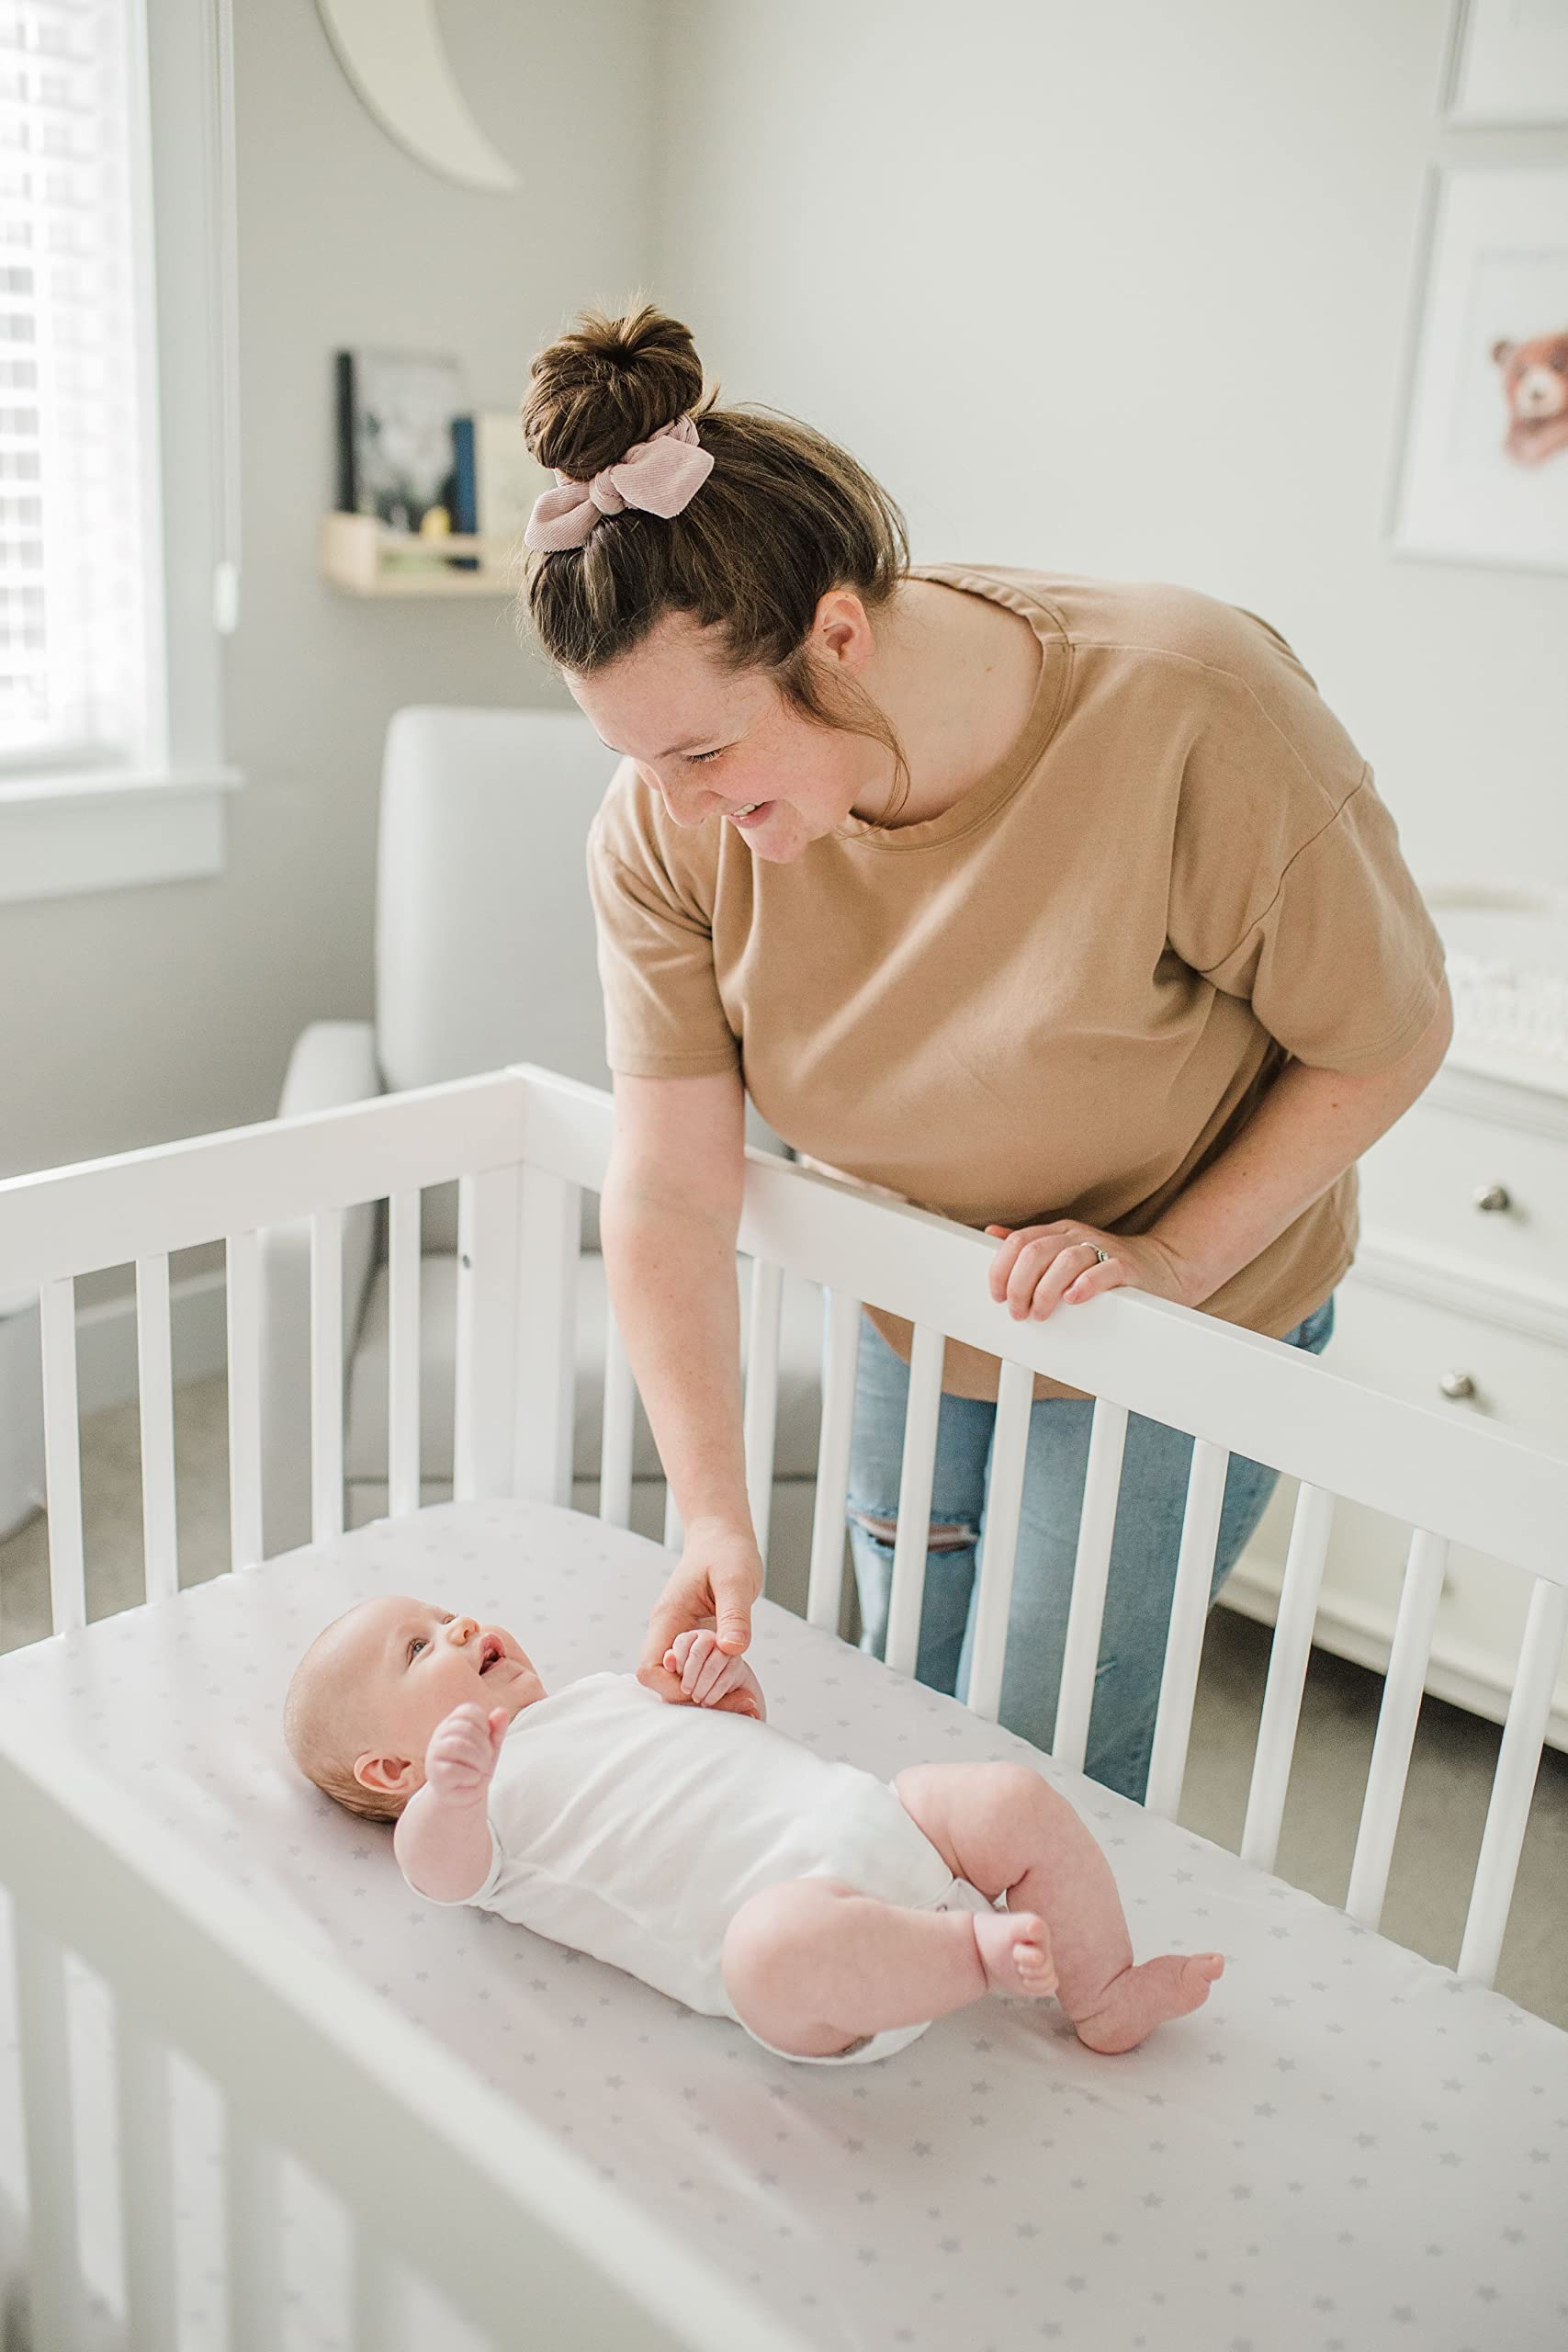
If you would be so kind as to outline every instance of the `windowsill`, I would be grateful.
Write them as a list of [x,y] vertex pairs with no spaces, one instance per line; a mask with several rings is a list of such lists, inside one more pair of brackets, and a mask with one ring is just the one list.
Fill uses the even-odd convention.
[[89,770],[0,781],[0,903],[30,900],[216,875],[224,867],[224,799],[245,781],[236,769],[214,763],[175,772]]

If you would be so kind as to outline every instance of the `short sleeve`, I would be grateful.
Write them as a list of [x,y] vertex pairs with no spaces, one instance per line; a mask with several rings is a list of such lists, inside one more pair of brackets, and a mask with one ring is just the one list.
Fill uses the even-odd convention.
[[1301,1062],[1356,1074],[1399,1059],[1428,1027],[1441,1001],[1445,945],[1400,851],[1395,822],[1349,739],[1286,648],[1259,695],[1244,682],[1222,680],[1215,708],[1193,741],[1181,783],[1167,927],[1174,951],[1219,990],[1249,1001],[1260,1024]]
[[681,895],[652,849],[633,829],[618,825],[616,846],[611,847],[603,810],[590,831],[587,847],[588,879],[597,930],[597,956],[605,1022],[606,1060],[612,1071],[648,1077],[715,1075],[739,1068],[740,1050],[721,1002],[716,976],[710,922]]
[[415,1888],[405,1879],[412,1891],[420,1894],[422,1900],[445,1907],[463,1907],[467,1905],[483,1905],[493,1893],[501,1872],[504,1857],[494,1822],[486,1814],[491,1844],[491,1862],[484,1880],[469,1895],[458,1898],[439,1898]]

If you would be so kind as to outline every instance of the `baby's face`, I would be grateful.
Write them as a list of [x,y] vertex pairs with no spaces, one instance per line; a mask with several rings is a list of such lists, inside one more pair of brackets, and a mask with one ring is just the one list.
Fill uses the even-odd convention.
[[436,1727],[457,1704],[474,1700],[488,1710],[504,1708],[510,1720],[547,1693],[532,1663],[510,1632],[402,1594],[367,1600],[344,1620],[322,1668],[337,1679],[353,1725],[354,1775],[365,1787],[410,1793],[423,1781],[425,1752]]

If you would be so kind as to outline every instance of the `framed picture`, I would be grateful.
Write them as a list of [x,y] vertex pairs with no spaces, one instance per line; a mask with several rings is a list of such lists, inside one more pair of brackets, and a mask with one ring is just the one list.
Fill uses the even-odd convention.
[[512,411],[484,411],[454,421],[454,435],[457,453],[455,529],[501,540],[519,539],[539,494],[557,486],[554,470],[539,466],[527,450],[518,413]]
[[1437,166],[1427,175],[1416,301],[1406,365],[1404,430],[1393,469],[1387,541],[1390,553],[1555,571],[1568,569],[1568,163],[1500,167]]
[[375,515],[392,527],[417,533],[425,512],[438,505],[449,507],[454,463],[452,419],[468,407],[460,365],[451,355],[363,348],[336,354],[338,510]]
[[1568,0],[1459,0],[1452,27],[1445,89],[1444,121],[1458,126],[1568,125]]

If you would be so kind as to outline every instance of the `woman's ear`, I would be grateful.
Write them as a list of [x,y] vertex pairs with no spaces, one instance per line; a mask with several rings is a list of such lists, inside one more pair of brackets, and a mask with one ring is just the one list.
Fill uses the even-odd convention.
[[845,666],[854,673],[864,667],[874,647],[874,636],[863,602],[853,589],[831,588],[818,601],[814,618],[812,638],[818,654],[835,666]]

